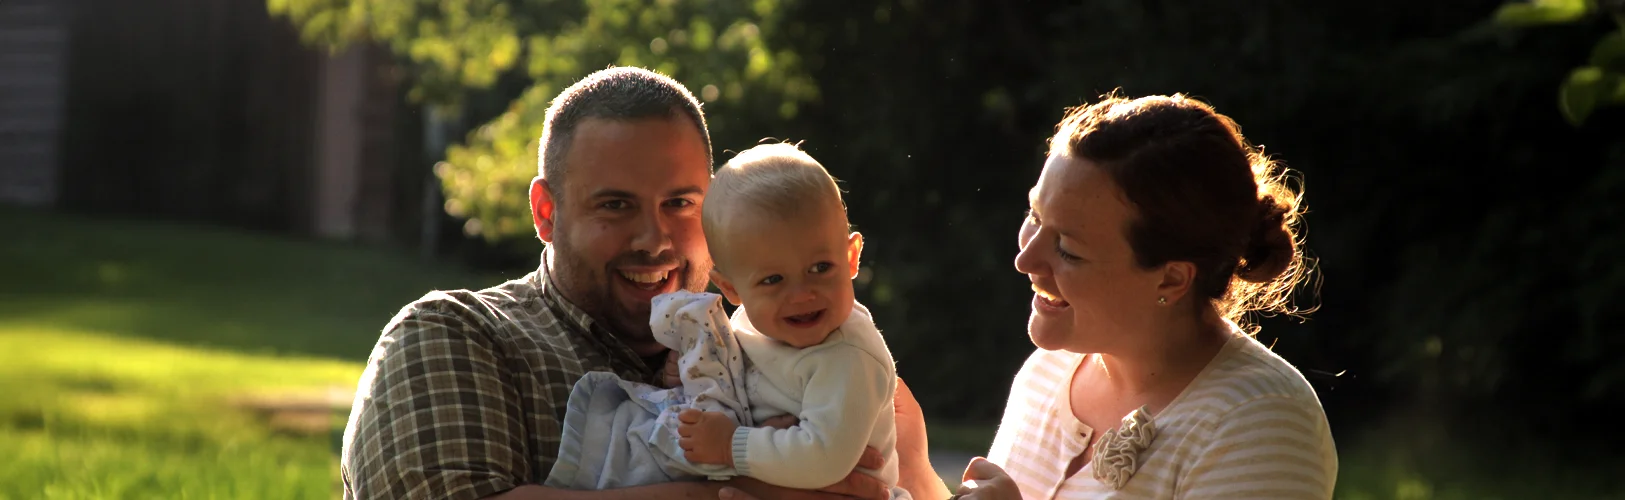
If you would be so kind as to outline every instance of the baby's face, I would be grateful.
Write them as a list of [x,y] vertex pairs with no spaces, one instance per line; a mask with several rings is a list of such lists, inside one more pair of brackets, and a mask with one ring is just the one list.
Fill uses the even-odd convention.
[[848,230],[844,216],[837,209],[819,210],[793,217],[747,216],[735,219],[727,230],[717,271],[721,276],[717,283],[729,300],[743,307],[752,324],[763,334],[795,347],[804,348],[820,344],[850,316],[854,302],[853,279],[861,247],[861,236]]

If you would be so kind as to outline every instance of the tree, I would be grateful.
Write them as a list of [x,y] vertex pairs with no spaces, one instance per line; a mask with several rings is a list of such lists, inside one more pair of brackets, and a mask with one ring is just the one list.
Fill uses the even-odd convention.
[[1558,89],[1558,105],[1565,118],[1575,126],[1581,126],[1597,107],[1625,104],[1625,0],[1534,0],[1504,4],[1495,14],[1494,19],[1503,26],[1528,27],[1589,22],[1605,18],[1612,20],[1618,28],[1602,37],[1591,50],[1587,63],[1572,70]]
[[752,123],[794,117],[802,104],[818,98],[818,88],[805,73],[798,54],[769,47],[763,34],[780,28],[791,0],[760,0],[752,2],[711,2],[700,0],[462,0],[426,1],[326,0],[267,0],[271,12],[294,21],[308,42],[335,49],[366,39],[386,44],[400,57],[412,76],[411,99],[430,105],[456,107],[465,103],[471,93],[490,92],[503,76],[518,76],[530,84],[498,117],[474,129],[460,144],[452,144],[434,171],[443,183],[446,212],[465,219],[464,232],[493,241],[532,235],[526,191],[537,170],[537,145],[549,101],[556,93],[592,71],[611,65],[646,67],[674,77],[692,89],[706,104],[708,114],[738,116],[740,120],[711,121],[715,144],[736,144]]

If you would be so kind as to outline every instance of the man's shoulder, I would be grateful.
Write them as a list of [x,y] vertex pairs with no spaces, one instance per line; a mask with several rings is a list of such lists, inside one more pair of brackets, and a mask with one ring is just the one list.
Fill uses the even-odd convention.
[[429,334],[468,336],[504,341],[521,332],[546,331],[557,329],[558,320],[544,304],[540,291],[529,279],[529,275],[479,290],[467,289],[436,290],[428,292],[399,309],[384,329],[384,336],[400,338]]

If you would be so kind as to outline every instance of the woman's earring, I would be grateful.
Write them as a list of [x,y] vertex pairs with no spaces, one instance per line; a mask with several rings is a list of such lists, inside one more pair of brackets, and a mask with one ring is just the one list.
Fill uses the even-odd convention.
[[1164,297],[1158,297],[1157,301],[1159,305],[1166,305],[1168,300]]

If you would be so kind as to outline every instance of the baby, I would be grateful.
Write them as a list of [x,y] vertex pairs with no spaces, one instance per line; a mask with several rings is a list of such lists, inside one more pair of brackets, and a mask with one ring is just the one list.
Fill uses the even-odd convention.
[[[698,477],[748,476],[779,486],[814,490],[839,482],[856,467],[866,446],[879,451],[885,462],[881,470],[863,470],[887,484],[894,499],[909,496],[898,484],[892,401],[897,380],[891,356],[867,309],[855,301],[852,281],[858,270],[862,236],[850,230],[838,186],[821,165],[792,144],[767,144],[743,151],[718,171],[702,207],[702,225],[716,267],[710,277],[722,294],[679,292],[659,296],[653,300],[651,327],[657,339],[678,352],[682,386],[665,390],[623,381],[608,373],[589,373],[572,391],[560,455],[546,485],[571,488],[607,488]],[[800,420],[790,428],[757,427],[755,423],[786,413]],[[740,306],[731,319],[722,314],[722,298]]]

